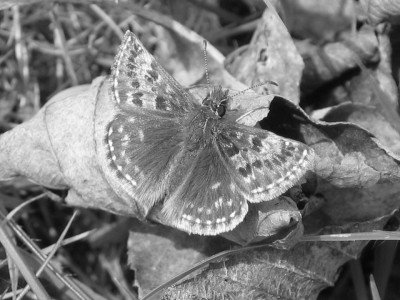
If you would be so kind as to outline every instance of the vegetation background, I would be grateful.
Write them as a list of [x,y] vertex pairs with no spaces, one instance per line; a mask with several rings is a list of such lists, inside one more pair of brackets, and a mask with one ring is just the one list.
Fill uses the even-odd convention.
[[[6,179],[6,166],[13,165],[17,173],[29,177],[0,182],[1,247],[0,290],[1,298],[49,299],[138,299],[178,274],[223,251],[234,251],[205,263],[181,280],[168,285],[154,298],[175,299],[399,299],[400,257],[397,248],[400,164],[400,124],[398,115],[399,45],[399,3],[391,0],[310,0],[254,1],[250,0],[122,1],[19,0],[0,2],[0,135],[0,179]],[[263,207],[265,215],[257,215],[258,221],[265,217],[266,232],[256,229],[256,236],[268,237],[271,247],[243,250],[239,245],[251,241],[255,236],[227,235],[223,238],[191,236],[165,226],[148,224],[102,211],[111,210],[95,201],[86,205],[100,210],[77,209],[69,205],[67,194],[74,187],[46,189],[34,183],[46,177],[42,170],[52,170],[48,160],[39,161],[40,169],[27,167],[23,161],[44,148],[41,137],[32,134],[34,142],[9,134],[11,142],[5,143],[5,133],[34,118],[49,99],[67,88],[91,83],[95,77],[108,75],[123,35],[126,29],[132,30],[168,71],[184,86],[205,83],[202,39],[208,40],[210,83],[238,89],[270,80],[278,85],[263,85],[254,89],[261,94],[278,94],[291,101],[275,99],[260,126],[283,135],[299,139],[313,147],[317,154],[315,177],[310,177],[302,192],[297,190],[286,196],[295,200],[295,213],[292,206]],[[289,223],[300,213],[304,219],[295,224],[301,231],[283,236],[272,225],[292,231]],[[75,148],[69,136],[58,130],[66,148]],[[349,232],[346,236],[315,236]],[[271,223],[270,211],[279,223]],[[293,247],[289,250],[281,250],[285,243]],[[307,119],[298,105],[313,118]],[[394,238],[390,241],[367,241]],[[77,124],[65,124],[72,129]]]

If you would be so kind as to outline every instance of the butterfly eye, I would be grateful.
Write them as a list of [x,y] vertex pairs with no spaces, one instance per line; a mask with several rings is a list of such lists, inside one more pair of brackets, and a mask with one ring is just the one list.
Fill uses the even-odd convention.
[[217,113],[219,117],[223,117],[225,115],[226,111],[226,105],[224,104],[220,104],[217,108]]

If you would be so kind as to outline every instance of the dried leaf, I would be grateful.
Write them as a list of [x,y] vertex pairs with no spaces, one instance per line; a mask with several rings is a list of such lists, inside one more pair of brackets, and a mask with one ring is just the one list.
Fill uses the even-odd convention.
[[400,133],[390,124],[386,118],[373,107],[361,104],[344,103],[328,110],[322,119],[323,121],[332,122],[349,122],[358,125],[363,128],[374,134],[385,147],[394,153],[398,155],[400,154]]
[[243,246],[252,243],[256,243],[267,239],[274,236],[276,236],[275,247],[284,248],[289,248],[298,242],[303,233],[302,217],[295,203],[288,197],[282,196],[273,200],[253,205],[250,205],[248,214],[243,222],[239,224],[237,228],[233,231],[222,234],[222,236]]
[[375,25],[384,21],[389,21],[389,22],[398,24],[400,21],[400,3],[396,1],[388,0],[361,0],[360,2],[361,6],[364,10],[367,15],[370,22]]
[[284,98],[277,97],[271,102],[269,116],[261,122],[261,127],[281,135],[301,141],[313,147],[316,153],[315,171],[318,176],[338,187],[367,187],[379,183],[391,181],[398,181],[400,177],[400,160],[380,143],[378,139],[369,132],[354,124],[342,122],[329,123],[312,120],[300,109]]
[[367,28],[360,31],[354,36],[350,33],[346,38],[345,34],[340,41],[328,43],[322,46],[313,45],[310,43],[302,42],[296,43],[299,51],[304,60],[305,66],[301,83],[301,89],[306,93],[310,93],[325,84],[341,76],[345,73],[358,67],[359,60],[364,64],[375,63],[379,60],[378,42],[377,38],[372,28]]
[[[246,252],[231,256],[228,261],[212,264],[203,272],[172,287],[166,293],[163,299],[217,299],[221,298],[242,299],[256,298],[263,299],[316,299],[320,290],[333,285],[337,277],[337,272],[341,265],[353,258],[357,258],[367,242],[362,240],[356,242],[306,242],[297,244],[294,248],[288,251],[269,248],[262,250]],[[382,228],[391,215],[362,223],[356,223],[343,226],[326,228],[318,234],[361,232]]]
[[253,89],[261,93],[267,89],[269,94],[274,93],[279,94],[291,100],[295,103],[299,103],[299,84],[304,64],[285,26],[275,11],[272,7],[265,10],[262,18],[257,27],[250,44],[244,48],[231,54],[227,59],[225,63],[227,69],[239,80],[250,86],[266,81],[271,80],[277,83],[279,87],[279,91],[273,86],[266,85]]
[[341,189],[327,184],[318,186],[318,192],[323,195],[326,200],[325,204],[321,209],[320,213],[313,214],[314,221],[320,219],[324,221],[318,225],[323,226],[333,224],[346,224],[350,222],[364,221],[372,218],[376,218],[390,212],[399,207],[400,203],[400,189],[398,185],[390,183],[385,184],[380,184],[367,188],[349,188]]
[[139,288],[139,295],[144,295],[159,285],[170,279],[189,268],[206,257],[207,249],[212,239],[207,237],[191,236],[181,231],[166,227],[158,226],[150,227],[136,221],[129,235],[128,244],[128,263],[131,269],[135,271],[135,278],[136,284]]
[[340,32],[350,29],[355,13],[353,0],[338,1],[322,0],[284,0],[280,1],[282,9],[281,10],[285,24],[292,36],[303,39],[310,39],[318,43],[329,41],[333,40]]

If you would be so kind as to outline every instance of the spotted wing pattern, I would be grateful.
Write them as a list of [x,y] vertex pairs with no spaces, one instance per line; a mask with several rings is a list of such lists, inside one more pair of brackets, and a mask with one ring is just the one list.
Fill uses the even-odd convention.
[[150,207],[163,198],[168,188],[169,179],[172,174],[172,170],[176,164],[179,157],[183,152],[183,144],[184,138],[181,126],[176,119],[166,118],[137,113],[131,114],[120,113],[108,126],[105,141],[106,146],[108,150],[108,162],[111,169],[123,184],[124,190],[128,192],[133,198],[139,201],[146,202]]
[[270,132],[229,122],[220,122],[222,129],[213,142],[200,151],[181,180],[182,184],[165,201],[164,212],[173,220],[176,227],[193,233],[206,234],[214,234],[229,231],[236,227],[244,218],[248,210],[247,201],[255,203],[270,200],[280,195],[295,184],[312,164],[313,150],[301,143],[280,137]]
[[175,79],[168,74],[145,48],[135,35],[131,32],[127,30],[112,68],[111,81],[111,90],[113,99],[122,110],[145,109],[170,112],[176,114],[182,114],[191,110],[198,106],[195,101],[194,97],[183,89]]
[[194,159],[189,158],[190,164],[183,161],[183,166],[189,166],[184,173],[177,169],[175,175],[184,174],[178,179],[179,183],[169,196],[166,198],[163,210],[176,227],[192,233],[200,234],[213,235],[234,229],[244,218],[248,210],[248,205],[244,195],[237,190],[234,177],[235,176],[222,160],[214,144],[209,144],[204,148],[199,150],[196,154]]
[[222,154],[223,159],[230,167],[235,179],[239,190],[242,191],[248,201],[257,203],[258,202],[270,200],[280,195],[296,184],[299,180],[312,165],[314,155],[313,150],[304,144],[296,141],[278,136],[271,132],[260,129],[237,124],[225,123],[218,138],[218,147]]

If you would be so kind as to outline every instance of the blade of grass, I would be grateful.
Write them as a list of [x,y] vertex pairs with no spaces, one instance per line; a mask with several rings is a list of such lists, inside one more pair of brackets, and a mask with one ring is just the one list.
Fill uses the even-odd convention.
[[27,283],[38,298],[42,300],[51,299],[48,294],[34,274],[27,263],[24,259],[19,253],[17,246],[13,243],[7,231],[9,226],[3,224],[0,228],[0,241],[4,248],[8,256],[10,256],[18,268],[24,278],[27,282]]
[[[74,236],[63,240],[60,245],[63,246],[71,244],[85,239],[91,235],[95,230],[96,229],[93,229]],[[51,252],[55,246],[56,245],[51,245],[41,250],[43,254],[47,254]]]
[[12,259],[8,256],[7,255],[8,267],[10,276],[11,286],[12,293],[13,299],[16,299],[18,284],[19,274],[18,269]]
[[383,298],[380,295],[374,279],[374,276],[371,274],[369,279],[370,287],[372,298],[372,300],[380,300]]
[[58,20],[56,12],[53,10],[57,8],[55,6],[50,12],[51,19],[54,25],[54,31],[56,44],[60,47],[63,52],[63,56],[67,72],[71,80],[73,85],[78,85],[78,81],[73,65],[68,49],[65,36],[60,24]]
[[337,234],[321,235],[306,235],[301,238],[301,241],[355,241],[362,240],[360,241],[371,240],[400,240],[400,232],[383,231],[378,230],[370,232],[348,233]]
[[[8,220],[8,224],[21,241],[43,262],[45,261],[46,257],[37,246],[37,245],[33,243],[23,230],[16,224],[14,220]],[[68,277],[61,274],[57,271],[55,267],[49,262],[48,267],[64,285],[70,289],[70,290],[77,295],[85,295],[87,294]],[[0,201],[0,217],[4,219],[5,217],[5,210]],[[85,297],[80,299],[86,299]]]
[[217,15],[222,19],[228,22],[236,22],[241,21],[242,17],[224,9],[219,6],[215,4],[208,3],[205,1],[192,0],[188,0],[188,2],[190,2],[199,7],[203,9],[211,12],[216,14]]
[[2,222],[1,226],[2,225],[8,222],[15,217],[16,214],[24,207],[29,205],[35,201],[39,200],[46,196],[43,192],[42,194],[41,194],[26,201],[22,203],[15,208],[10,212],[7,215]]
[[[52,250],[42,265],[38,270],[36,273],[36,276],[39,277],[47,266],[59,248],[60,244],[65,237],[75,218],[77,214],[77,210],[76,209],[67,224],[57,241],[56,245]],[[17,300],[21,300],[26,294],[29,290],[30,289],[29,285],[26,285],[22,292],[18,296]],[[78,297],[81,296],[80,299],[88,299],[82,295],[77,295]]]
[[97,5],[95,4],[91,4],[90,7],[103,21],[107,23],[110,27],[122,41],[124,34],[117,24],[114,21],[110,16]]
[[28,56],[28,52],[25,44],[22,39],[22,31],[20,18],[19,7],[14,5],[13,10],[14,23],[15,43],[15,51],[16,57],[18,64],[19,69],[24,85],[26,89],[29,78]]
[[350,266],[351,274],[355,290],[357,300],[362,300],[369,299],[368,290],[365,283],[364,278],[363,272],[361,264],[359,260],[351,260],[350,262]]
[[378,288],[380,296],[383,300],[385,297],[385,293],[390,274],[398,247],[398,241],[385,241],[379,245],[374,248],[374,269],[373,273],[374,277],[374,285]]

